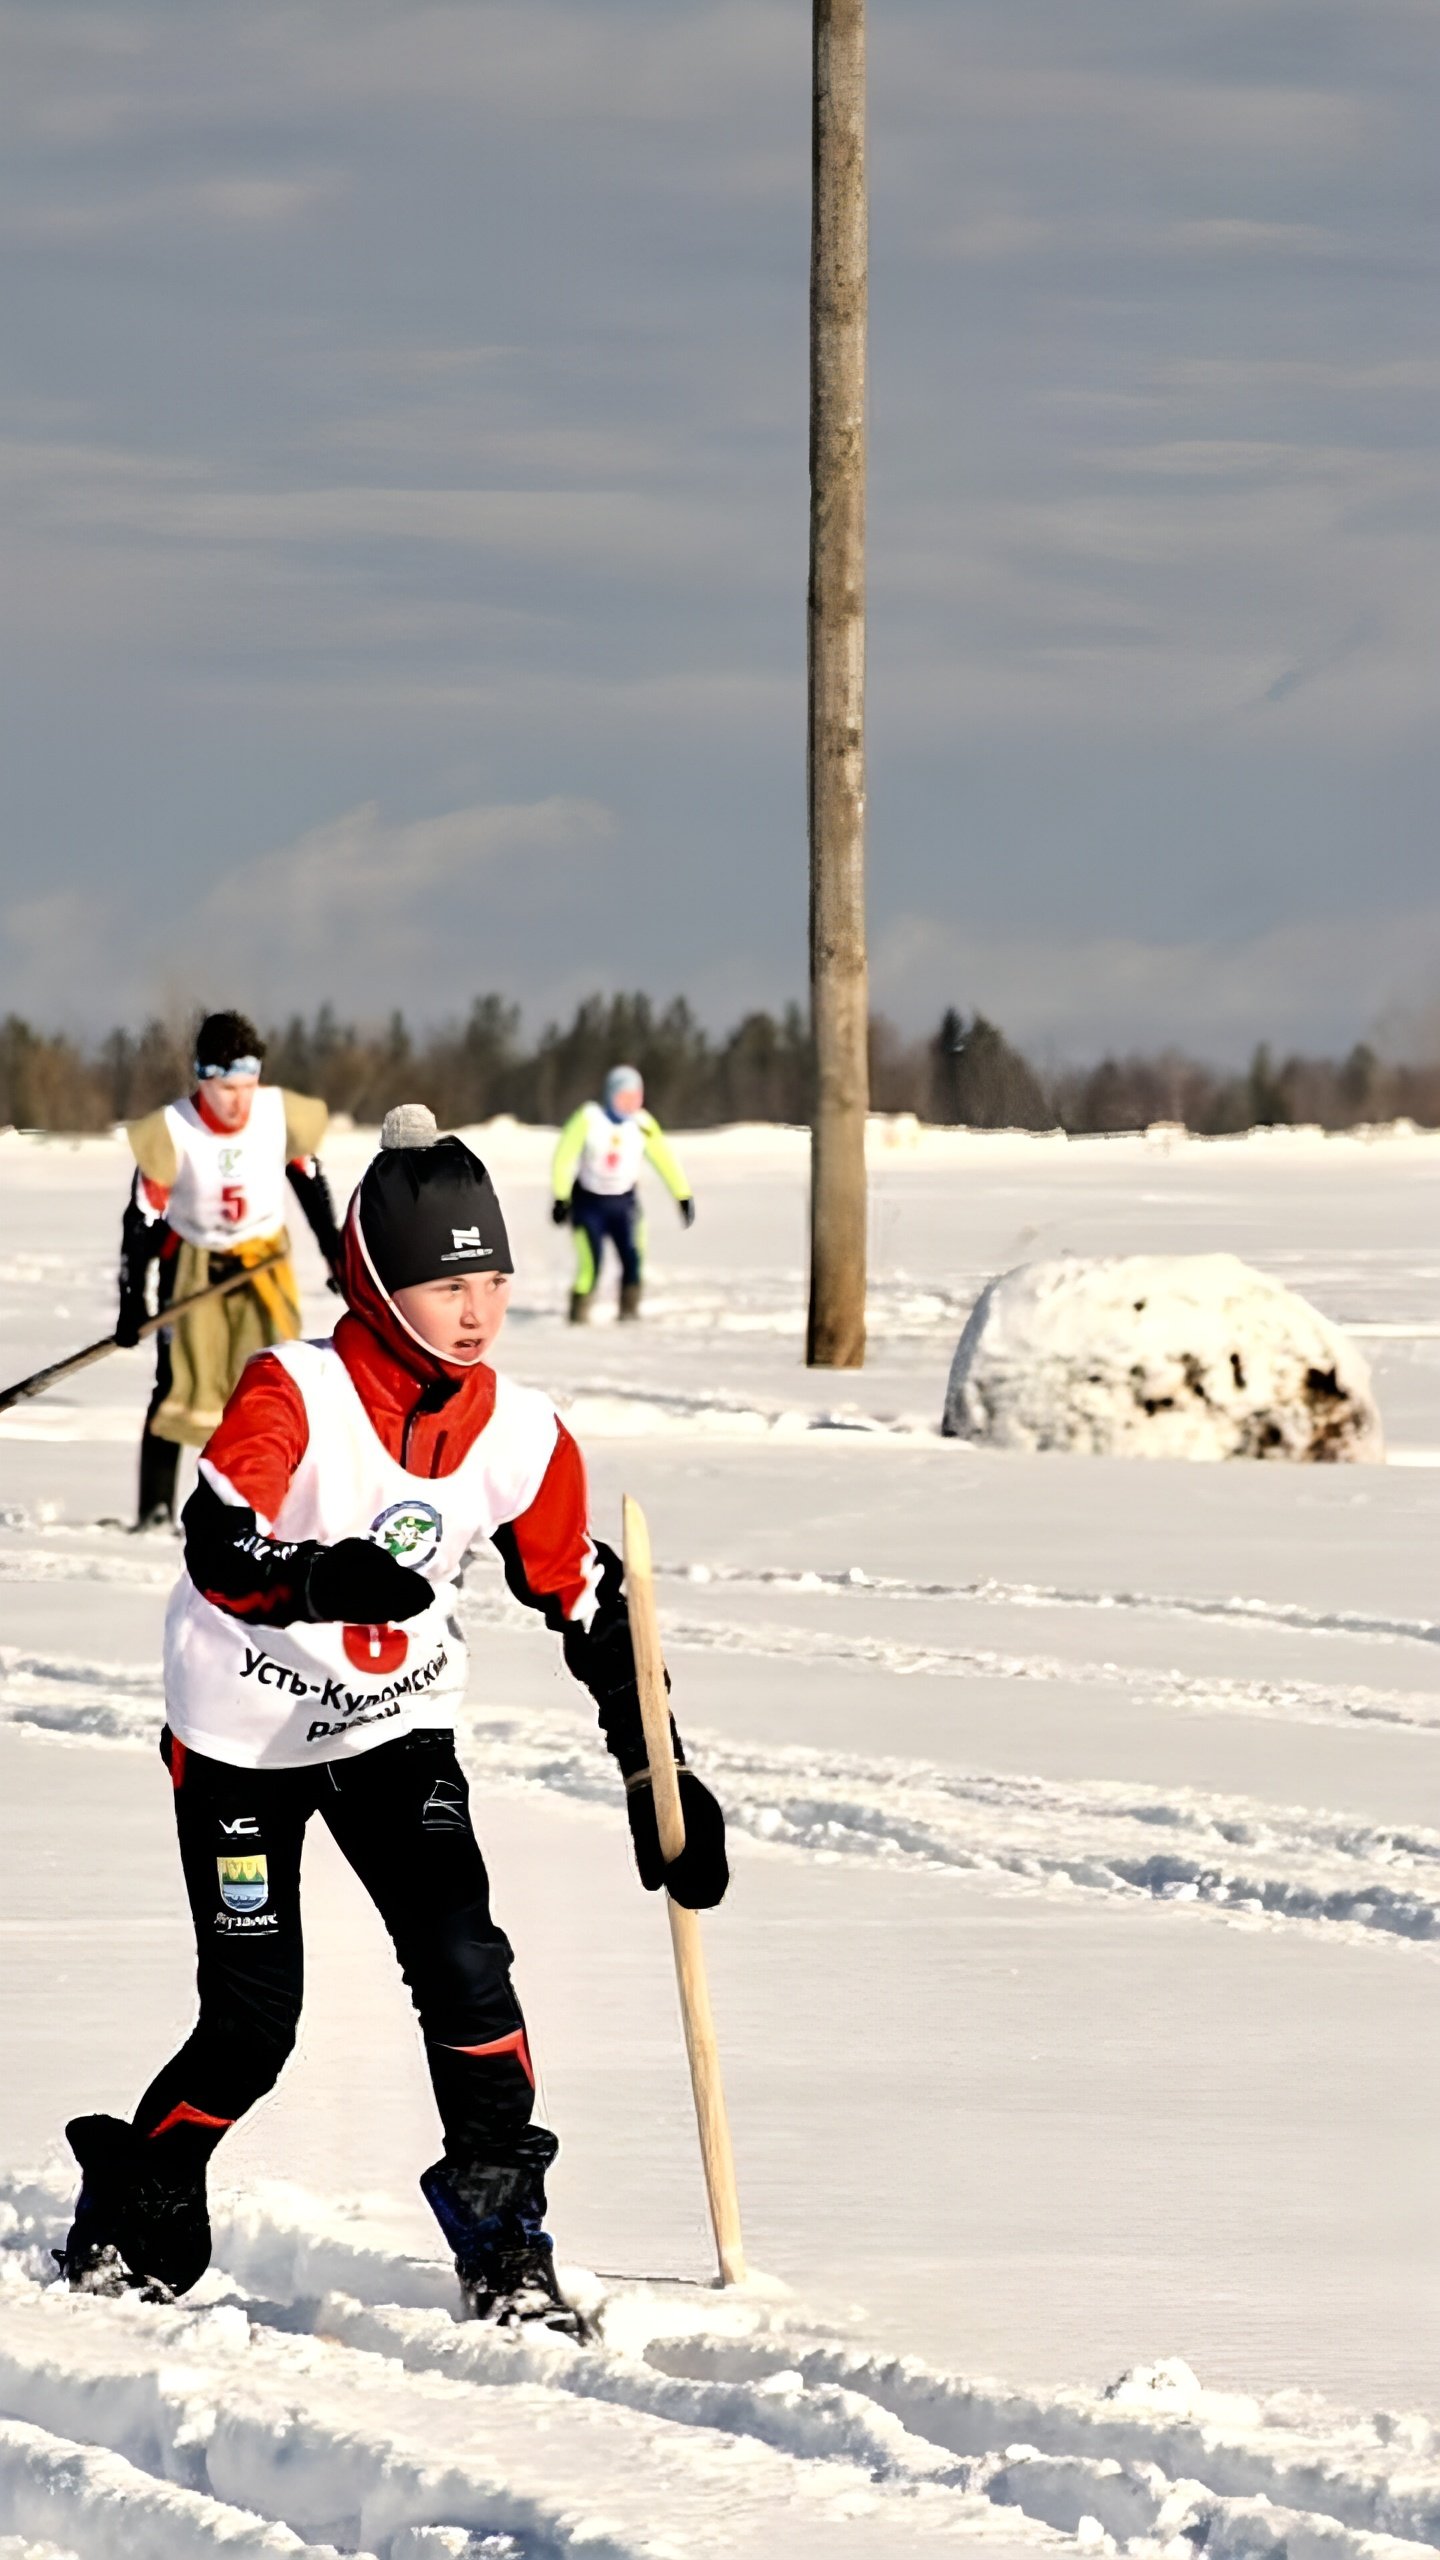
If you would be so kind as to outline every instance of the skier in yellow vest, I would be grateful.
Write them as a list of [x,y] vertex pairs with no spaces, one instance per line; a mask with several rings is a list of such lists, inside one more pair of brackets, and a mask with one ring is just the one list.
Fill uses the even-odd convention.
[[642,1162],[652,1165],[674,1198],[686,1228],[694,1224],[695,1208],[689,1185],[654,1116],[644,1109],[643,1079],[634,1067],[618,1064],[605,1077],[602,1100],[586,1102],[566,1122],[559,1135],[552,1166],[553,1216],[556,1224],[570,1224],[574,1232],[576,1264],[570,1311],[571,1322],[587,1321],[606,1239],[614,1245],[621,1267],[620,1315],[623,1320],[639,1316],[645,1235],[637,1184]]
[[246,1016],[226,1011],[206,1018],[197,1034],[193,1093],[126,1125],[137,1169],[123,1220],[117,1343],[132,1346],[147,1312],[147,1275],[151,1262],[159,1263],[158,1310],[246,1267],[270,1262],[251,1282],[197,1309],[157,1335],[157,1373],[141,1439],[137,1528],[172,1521],[180,1445],[205,1445],[251,1352],[299,1336],[302,1316],[284,1219],[287,1184],[297,1195],[334,1280],[342,1251],[329,1190],[316,1156],[329,1118],[324,1101],[260,1083],[264,1044]]

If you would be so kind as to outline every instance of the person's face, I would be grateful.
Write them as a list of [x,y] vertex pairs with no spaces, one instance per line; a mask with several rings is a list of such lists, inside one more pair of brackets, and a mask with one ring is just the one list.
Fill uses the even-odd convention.
[[239,1132],[244,1128],[249,1116],[259,1077],[248,1075],[205,1078],[201,1088],[208,1109],[215,1120],[225,1129]]
[[410,1328],[442,1358],[463,1363],[478,1362],[499,1335],[508,1306],[509,1275],[472,1273],[412,1285],[393,1291],[393,1303]]
[[614,1113],[621,1118],[635,1117],[643,1107],[643,1092],[639,1086],[626,1086],[617,1090],[611,1097],[611,1106]]

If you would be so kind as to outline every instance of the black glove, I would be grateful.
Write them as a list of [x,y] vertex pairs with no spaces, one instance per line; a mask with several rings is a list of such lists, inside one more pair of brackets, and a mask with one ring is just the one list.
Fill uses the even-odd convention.
[[331,1267],[327,1275],[326,1287],[330,1293],[343,1296],[344,1290],[344,1284],[338,1267]]
[[638,1871],[645,1890],[655,1891],[664,1883],[675,1901],[693,1911],[712,1908],[722,1899],[729,1882],[724,1813],[712,1793],[690,1770],[681,1767],[678,1776],[686,1842],[678,1858],[667,1867],[661,1855],[653,1793],[648,1777],[628,1782],[627,1809]]
[[135,1348],[148,1313],[146,1298],[147,1275],[151,1262],[158,1257],[168,1231],[161,1221],[149,1218],[141,1208],[138,1197],[140,1178],[137,1172],[134,1189],[123,1214],[118,1281],[118,1315],[113,1337],[118,1347]]
[[687,1196],[677,1203],[683,1226],[688,1230],[694,1225],[696,1211],[693,1198]]
[[304,1591],[304,1615],[312,1621],[336,1621],[354,1625],[383,1625],[417,1616],[435,1600],[435,1588],[424,1575],[400,1563],[388,1550],[363,1537],[350,1537],[332,1545],[319,1545],[309,1566]]
[[557,1226],[570,1224],[571,1212],[569,1197],[562,1199],[556,1199],[552,1204],[552,1221]]
[[286,1177],[300,1204],[322,1256],[333,1273],[339,1271],[343,1251],[342,1238],[337,1225],[328,1181],[317,1157],[291,1161],[286,1168]]

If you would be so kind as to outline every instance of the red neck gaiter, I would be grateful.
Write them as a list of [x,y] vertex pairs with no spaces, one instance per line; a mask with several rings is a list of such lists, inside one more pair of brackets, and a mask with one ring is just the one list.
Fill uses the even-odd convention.
[[372,1273],[357,1231],[356,1204],[353,1200],[345,1222],[342,1279],[348,1310],[335,1328],[335,1342],[379,1439],[390,1454],[411,1473],[431,1477],[447,1475],[458,1467],[493,1414],[496,1386],[494,1370],[483,1361],[466,1368],[445,1361],[425,1348],[403,1325],[392,1302]]

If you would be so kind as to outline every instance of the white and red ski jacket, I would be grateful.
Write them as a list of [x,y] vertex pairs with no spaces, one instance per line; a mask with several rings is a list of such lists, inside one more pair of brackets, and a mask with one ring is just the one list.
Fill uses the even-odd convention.
[[[457,1612],[457,1576],[472,1547],[486,1539],[498,1548],[511,1591],[561,1634],[569,1666],[597,1699],[608,1744],[627,1774],[645,1763],[619,1559],[591,1538],[582,1454],[548,1399],[481,1364],[460,1371],[432,1357],[400,1323],[354,1246],[353,1222],[347,1222],[346,1313],[329,1340],[284,1345],[251,1358],[200,1461],[200,1481],[185,1514],[187,1568],[171,1600],[166,1629],[166,1703],[171,1730],[186,1747],[238,1766],[293,1767],[356,1754],[418,1727],[448,1727],[464,1694],[469,1656]],[[373,1537],[435,1585],[433,1605],[401,1627],[352,1627],[308,1618],[304,1584],[317,1547],[349,1537]]]

